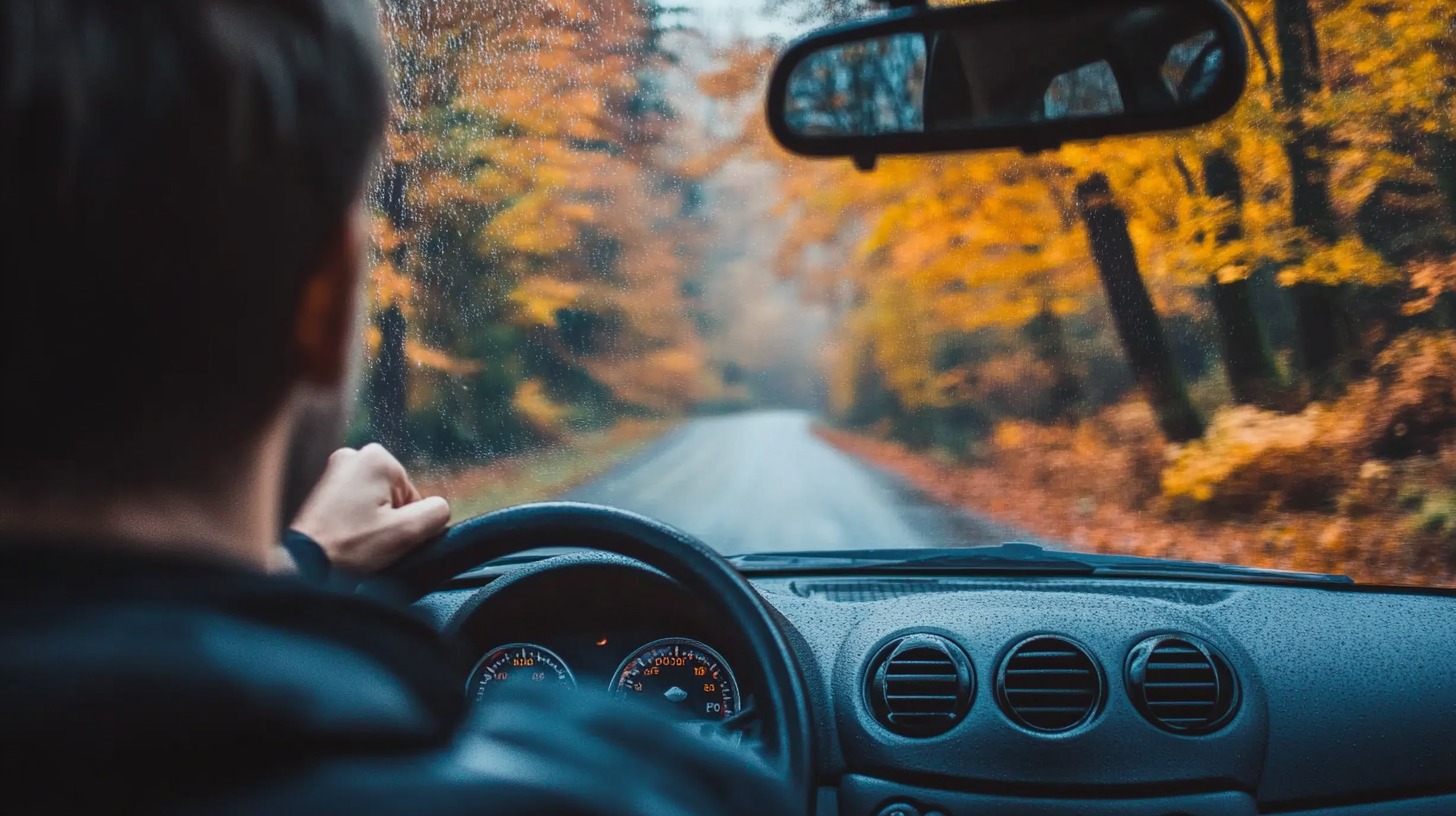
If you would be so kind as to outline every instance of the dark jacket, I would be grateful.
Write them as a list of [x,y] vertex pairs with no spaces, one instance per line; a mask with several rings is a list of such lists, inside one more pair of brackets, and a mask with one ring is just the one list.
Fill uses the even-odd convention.
[[308,814],[699,814],[780,812],[784,793],[751,753],[691,736],[636,710],[575,694],[567,703],[517,700],[471,714],[463,699],[465,664],[422,621],[381,603],[313,588],[302,582],[185,560],[123,555],[93,547],[0,545],[0,810],[8,813],[153,812]]

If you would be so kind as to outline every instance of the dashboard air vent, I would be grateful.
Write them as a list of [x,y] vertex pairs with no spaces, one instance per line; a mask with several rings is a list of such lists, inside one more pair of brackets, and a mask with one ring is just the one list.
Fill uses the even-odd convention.
[[1238,702],[1237,683],[1228,662],[1213,648],[1199,639],[1185,635],[1169,635],[1150,638],[1133,647],[1127,662],[1127,686],[1133,702],[1150,722],[1168,731],[1189,734],[1205,733],[1218,729],[1230,719]]
[[1053,636],[1037,636],[1022,642],[1011,650],[1002,665],[998,677],[998,698],[1005,713],[1014,721],[1030,729],[1048,732],[1058,732],[1072,729],[1092,718],[1102,703],[1103,687],[1101,672],[1086,650],[1067,639]]
[[892,731],[907,736],[931,736],[946,732],[964,717],[974,692],[974,677],[969,660],[960,648],[945,638],[928,634],[915,634],[891,641],[878,652],[870,663],[866,686],[867,698],[877,720]]

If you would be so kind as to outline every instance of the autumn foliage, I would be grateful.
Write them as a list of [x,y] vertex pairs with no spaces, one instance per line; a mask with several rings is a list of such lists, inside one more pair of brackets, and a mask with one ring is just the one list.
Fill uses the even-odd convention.
[[[1456,108],[1456,32],[1445,0],[1250,0],[1241,4],[1252,48],[1246,97],[1226,118],[1193,131],[1075,144],[1035,155],[1002,152],[881,160],[874,172],[787,156],[770,140],[760,111],[764,81],[780,44],[745,40],[713,52],[699,39],[675,55],[664,47],[664,9],[648,0],[528,0],[508,4],[386,0],[385,8],[398,100],[374,201],[376,254],[363,431],[426,463],[475,464],[632,417],[676,415],[700,405],[749,402],[755,376],[790,359],[792,332],[765,331],[771,298],[712,315],[704,295],[720,270],[761,265],[830,327],[815,346],[829,415],[856,434],[833,433],[836,443],[900,470],[944,499],[1079,547],[1352,573],[1385,581],[1449,581],[1456,564]],[[776,7],[820,21],[868,13],[854,0],[781,0]],[[714,135],[685,133],[684,99]]]
[[[839,434],[835,441],[906,471],[968,509],[1023,522],[1043,534],[1103,549],[1345,571],[1389,581],[1449,581],[1456,564],[1452,463],[1456,463],[1456,314],[1452,310],[1456,233],[1456,33],[1449,6],[1439,0],[1251,0],[1242,4],[1252,48],[1250,83],[1242,103],[1223,120],[1190,132],[1077,144],[1032,156],[1007,151],[920,159],[882,159],[874,172],[786,157],[760,129],[748,128],[739,149],[780,165],[783,212],[795,224],[779,255],[779,273],[838,305],[842,315],[828,360],[832,408],[839,424],[900,443],[885,445]],[[1130,238],[1158,337],[1119,335],[1106,259],[1094,257],[1091,200]],[[708,90],[741,86],[721,77]]]
[[671,414],[713,394],[718,386],[693,323],[696,306],[689,292],[702,226],[691,217],[692,183],[663,148],[672,111],[659,87],[668,63],[658,45],[657,9],[641,0],[545,0],[508,4],[423,0],[387,0],[383,5],[397,100],[375,198],[370,369],[359,433],[378,437],[417,461],[462,465],[526,449],[570,433],[605,427],[622,417]]

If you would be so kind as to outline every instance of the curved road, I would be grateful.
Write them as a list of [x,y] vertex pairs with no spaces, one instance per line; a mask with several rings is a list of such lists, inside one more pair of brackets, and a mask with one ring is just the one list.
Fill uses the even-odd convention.
[[692,420],[659,440],[640,455],[561,498],[610,505],[660,519],[694,534],[727,555],[741,552],[895,548],[995,544],[1018,538],[1018,532],[930,502],[890,475],[870,467],[827,444],[813,433],[811,415],[794,411],[764,411]]

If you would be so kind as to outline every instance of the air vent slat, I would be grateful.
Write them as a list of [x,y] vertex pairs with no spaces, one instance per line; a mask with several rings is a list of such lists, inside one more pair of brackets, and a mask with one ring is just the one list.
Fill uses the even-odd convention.
[[866,686],[866,695],[878,720],[893,731],[908,736],[931,736],[947,731],[960,721],[970,703],[975,680],[968,659],[956,645],[939,636],[924,634],[903,637],[888,644],[877,653],[870,663]]
[[895,665],[900,666],[931,665],[954,665],[953,661],[949,659],[941,659],[939,658],[931,659],[903,657],[896,660]]
[[955,701],[959,696],[955,694],[943,695],[927,695],[885,694],[885,700],[937,700],[941,701],[948,700]]
[[1169,689],[1165,688],[1153,689],[1144,688],[1143,695],[1149,705],[1157,704],[1196,701],[1211,702],[1218,699],[1217,687],[1209,688],[1192,690],[1188,689]]
[[1179,733],[1203,733],[1214,730],[1229,719],[1237,702],[1237,687],[1230,666],[1212,647],[1190,636],[1162,636],[1149,639],[1135,646],[1129,657],[1127,676],[1129,693],[1146,718],[1155,725]]
[[1069,730],[1089,720],[1100,706],[1102,691],[1101,675],[1088,653],[1076,644],[1059,637],[1041,636],[1024,642],[1013,649],[1003,663],[998,678],[998,694],[1004,711],[1015,721],[1028,728],[1052,732]]

